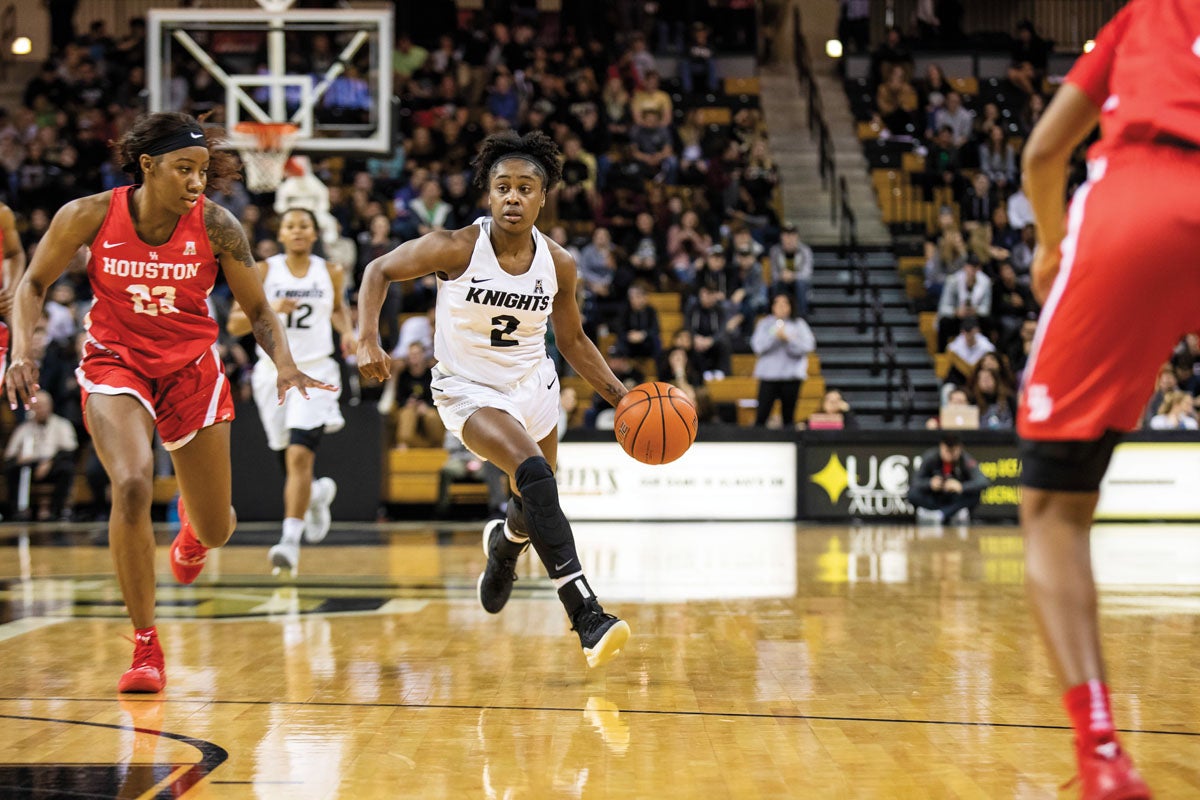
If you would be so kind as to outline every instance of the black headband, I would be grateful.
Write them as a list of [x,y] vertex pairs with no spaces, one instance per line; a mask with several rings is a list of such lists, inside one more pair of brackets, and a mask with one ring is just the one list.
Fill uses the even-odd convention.
[[499,165],[503,161],[512,159],[523,160],[531,164],[536,170],[544,185],[548,179],[547,173],[545,167],[535,158],[526,154],[518,152],[512,152],[498,157],[493,164],[489,174],[494,174]]
[[142,170],[139,163],[141,154],[156,156],[188,147],[198,146],[207,147],[207,141],[202,127],[196,123],[191,123],[170,133],[165,134],[150,141],[138,151],[133,162],[123,165],[123,170],[135,176]]

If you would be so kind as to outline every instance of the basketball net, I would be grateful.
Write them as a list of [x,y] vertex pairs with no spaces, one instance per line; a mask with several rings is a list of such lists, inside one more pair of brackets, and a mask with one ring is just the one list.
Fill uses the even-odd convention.
[[282,181],[286,163],[290,155],[299,132],[299,127],[289,123],[240,122],[235,127],[237,133],[254,137],[259,147],[237,147],[245,169],[245,181],[247,189],[254,194],[274,191]]

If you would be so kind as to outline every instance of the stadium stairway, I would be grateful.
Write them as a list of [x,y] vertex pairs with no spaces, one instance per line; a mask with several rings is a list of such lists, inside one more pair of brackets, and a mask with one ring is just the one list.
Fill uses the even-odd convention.
[[892,252],[866,248],[856,259],[841,255],[836,248],[814,248],[814,272],[808,321],[814,333],[827,387],[841,390],[863,428],[889,428],[922,427],[926,419],[937,414],[938,405],[938,382],[925,341]]

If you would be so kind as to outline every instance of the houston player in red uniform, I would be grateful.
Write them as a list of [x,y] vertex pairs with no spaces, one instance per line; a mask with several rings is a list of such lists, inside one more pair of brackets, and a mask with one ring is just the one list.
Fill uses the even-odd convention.
[[[0,317],[8,321],[11,317],[13,296],[17,285],[24,272],[25,266],[25,253],[16,230],[14,213],[6,204],[0,203],[0,257],[3,261],[3,269],[0,275]],[[0,383],[6,371],[9,340],[9,328],[5,321],[0,321]]]
[[[1094,50],[1079,59],[1028,140],[1023,159],[1024,184],[1035,214],[1039,245],[1033,265],[1033,290],[1045,304],[1022,390],[1018,427],[1024,461],[1021,517],[1026,539],[1027,588],[1032,606],[1065,691],[1064,702],[1074,727],[1081,792],[1086,800],[1129,800],[1151,796],[1116,737],[1104,675],[1089,535],[1100,483],[1120,434],[1134,429],[1158,370],[1181,335],[1200,326],[1200,273],[1195,264],[1200,245],[1200,28],[1200,5],[1186,0],[1133,0],[1098,34]],[[1102,137],[1089,154],[1089,178],[1075,194],[1067,214],[1063,194],[1070,154],[1099,121]]]
[[221,267],[236,299],[252,321],[256,339],[277,366],[280,401],[289,389],[332,388],[301,373],[294,364],[281,324],[266,302],[244,230],[228,210],[207,201],[202,193],[209,182],[218,187],[234,176],[230,155],[209,149],[205,132],[194,118],[176,112],[141,116],[114,147],[138,183],[70,202],[57,212],[15,295],[13,358],[6,384],[12,407],[31,402],[37,389],[38,365],[30,356],[32,334],[47,291],[82,245],[91,246],[88,274],[96,301],[86,319],[88,338],[77,374],[83,395],[85,420],[113,488],[109,535],[117,576],[135,632],[134,663],[118,682],[120,692],[159,692],[165,684],[165,669],[155,627],[155,544],[150,515],[153,467],[152,438],[156,428],[172,457],[181,494],[179,505],[181,527],[169,553],[172,570],[179,582],[191,583],[202,569],[208,549],[228,541],[237,518],[231,507],[230,444],[231,395],[215,345],[218,330],[205,302]]

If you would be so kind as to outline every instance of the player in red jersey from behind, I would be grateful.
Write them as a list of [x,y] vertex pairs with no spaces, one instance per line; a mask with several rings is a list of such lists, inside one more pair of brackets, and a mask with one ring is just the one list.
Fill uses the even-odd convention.
[[138,183],[69,202],[57,212],[14,297],[13,356],[6,382],[11,406],[33,402],[38,383],[38,365],[31,355],[33,331],[48,290],[81,246],[91,246],[88,273],[95,299],[86,321],[88,336],[77,375],[83,396],[85,421],[113,488],[109,538],[118,580],[135,632],[134,663],[118,682],[120,692],[158,692],[165,686],[165,671],[155,625],[155,544],[150,515],[153,473],[152,438],[156,428],[171,455],[180,489],[180,530],[169,553],[172,570],[179,582],[192,583],[203,567],[208,549],[226,543],[237,521],[231,505],[230,446],[231,394],[216,347],[217,324],[208,314],[207,299],[220,267],[241,307],[251,319],[257,341],[277,365],[279,398],[293,387],[307,397],[307,388],[333,389],[301,373],[293,362],[282,327],[265,299],[245,233],[230,211],[205,200],[205,185],[221,186],[235,175],[230,155],[210,149],[205,131],[193,117],[178,113],[155,113],[140,117],[114,147]]
[[[1098,34],[1094,50],[1078,60],[1026,144],[1023,160],[1024,185],[1035,215],[1039,241],[1032,272],[1034,293],[1045,303],[1023,384],[1018,424],[1023,460],[1021,519],[1026,541],[1027,587],[1031,603],[1065,692],[1063,699],[1074,729],[1081,795],[1086,800],[1132,800],[1152,796],[1117,739],[1104,672],[1089,536],[1100,483],[1120,434],[1135,428],[1159,368],[1183,333],[1200,328],[1200,272],[1195,265],[1200,236],[1200,46],[1200,5],[1182,0],[1133,0]],[[1076,193],[1066,214],[1064,192],[1070,154],[1099,121],[1102,137],[1089,154],[1089,178]]]
[[15,226],[15,219],[12,209],[0,202],[0,257],[3,261],[3,268],[0,274],[0,315],[3,319],[0,323],[0,382],[2,382],[6,370],[10,334],[6,321],[11,319],[13,297],[17,284],[24,272],[25,266],[25,253]]

